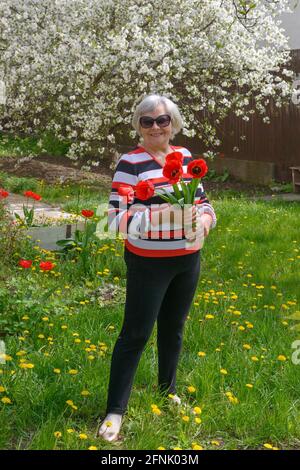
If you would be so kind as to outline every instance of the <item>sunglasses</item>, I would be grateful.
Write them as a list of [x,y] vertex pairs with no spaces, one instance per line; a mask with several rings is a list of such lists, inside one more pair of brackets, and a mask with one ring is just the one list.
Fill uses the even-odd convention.
[[166,115],[161,115],[154,119],[152,117],[148,116],[142,116],[139,121],[142,128],[151,128],[153,125],[155,121],[160,128],[165,127],[167,127],[170,123],[171,122],[171,118],[169,115],[165,114]]

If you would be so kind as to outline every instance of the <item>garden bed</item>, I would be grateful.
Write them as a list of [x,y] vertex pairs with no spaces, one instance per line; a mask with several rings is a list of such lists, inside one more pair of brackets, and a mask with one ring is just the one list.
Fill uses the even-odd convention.
[[[100,188],[108,190],[110,188],[113,172],[109,167],[109,162],[105,161],[99,162],[99,166],[93,168],[89,171],[79,170],[76,164],[66,157],[38,156],[29,161],[20,162],[16,165],[17,157],[0,157],[0,170],[21,177],[35,177],[43,180],[47,183],[62,182],[73,182],[93,184],[98,184]],[[272,189],[273,186],[277,187],[279,192],[282,185],[275,183],[269,186],[257,185],[238,180],[230,175],[225,182],[206,179],[203,180],[205,190],[212,193],[224,191],[230,193],[242,193],[249,196],[264,195],[270,195],[274,193]]]

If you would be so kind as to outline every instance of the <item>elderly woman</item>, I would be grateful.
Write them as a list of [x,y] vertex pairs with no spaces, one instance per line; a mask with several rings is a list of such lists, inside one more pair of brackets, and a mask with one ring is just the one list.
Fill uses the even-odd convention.
[[[141,144],[134,150],[123,155],[119,158],[113,179],[108,212],[109,227],[114,225],[119,232],[126,233],[124,255],[127,268],[126,298],[123,325],[115,345],[112,356],[106,414],[96,434],[107,441],[114,441],[118,439],[122,418],[127,408],[135,374],[141,355],[157,321],[158,377],[158,387],[160,392],[178,404],[182,401],[176,394],[176,373],[182,342],[183,329],[196,289],[200,272],[200,231],[206,238],[210,229],[216,225],[216,218],[214,210],[208,200],[201,184],[197,188],[192,209],[187,211],[184,224],[178,226],[176,216],[181,209],[176,205],[167,204],[160,196],[155,195],[146,200],[139,201],[136,197],[125,206],[121,202],[123,198],[118,192],[120,185],[130,188],[134,187],[141,181],[150,180],[156,189],[164,187],[172,193],[173,187],[163,175],[163,167],[167,155],[175,151],[183,155],[183,180],[188,183],[193,178],[187,172],[187,165],[192,159],[191,153],[184,147],[170,145],[170,141],[181,130],[183,123],[178,107],[168,98],[158,95],[147,95],[135,110],[132,121],[133,126],[142,139]],[[186,229],[196,222],[196,232]],[[139,203],[140,210],[131,211],[133,205]],[[169,224],[165,223],[167,213]]]

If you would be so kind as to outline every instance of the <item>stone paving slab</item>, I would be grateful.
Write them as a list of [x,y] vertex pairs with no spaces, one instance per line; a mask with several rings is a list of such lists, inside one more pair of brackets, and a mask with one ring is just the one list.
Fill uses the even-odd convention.
[[[71,219],[75,215],[62,210],[59,206],[53,206],[42,201],[36,201],[32,199],[29,199],[24,196],[18,194],[10,193],[8,197],[4,201],[5,205],[11,214],[15,213],[23,217],[23,203],[26,207],[28,201],[28,209],[31,209],[34,205],[34,209],[35,215],[34,220],[39,219],[54,219],[52,220],[61,219]],[[78,216],[77,219],[80,220],[84,220],[82,216]]]

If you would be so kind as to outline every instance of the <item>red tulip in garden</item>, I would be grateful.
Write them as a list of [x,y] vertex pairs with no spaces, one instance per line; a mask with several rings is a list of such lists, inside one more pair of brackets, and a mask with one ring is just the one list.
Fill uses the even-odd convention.
[[93,217],[94,213],[94,211],[92,210],[83,209],[81,212],[81,213],[85,218],[89,218]]
[[1,188],[0,189],[0,200],[5,198],[9,196],[9,193],[5,190]]

